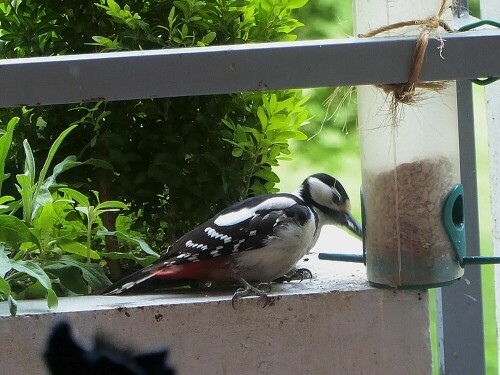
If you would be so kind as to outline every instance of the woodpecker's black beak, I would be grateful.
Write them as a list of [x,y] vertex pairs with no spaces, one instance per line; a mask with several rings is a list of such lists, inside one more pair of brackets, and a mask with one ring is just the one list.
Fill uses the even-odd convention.
[[358,236],[361,237],[363,236],[362,228],[361,226],[351,214],[350,212],[346,212],[342,221],[341,224],[346,227],[352,232]]

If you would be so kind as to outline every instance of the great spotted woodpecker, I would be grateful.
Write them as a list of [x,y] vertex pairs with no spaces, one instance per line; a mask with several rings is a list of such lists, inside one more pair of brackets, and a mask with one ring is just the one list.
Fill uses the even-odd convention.
[[165,287],[174,284],[190,282],[239,283],[244,287],[238,289],[232,299],[233,306],[239,298],[250,295],[260,296],[264,301],[264,306],[270,301],[262,287],[254,287],[249,283],[261,283],[269,289],[269,283],[291,272],[296,264],[316,243],[323,225],[328,224],[344,226],[357,235],[362,236],[361,227],[351,215],[349,198],[344,188],[335,178],[321,172],[306,178],[297,191],[292,194],[281,193],[252,197],[235,204],[222,211],[215,216],[178,239],[155,263],[120,280],[106,289],[103,294],[112,295],[132,291],[148,289],[140,286],[152,285]]

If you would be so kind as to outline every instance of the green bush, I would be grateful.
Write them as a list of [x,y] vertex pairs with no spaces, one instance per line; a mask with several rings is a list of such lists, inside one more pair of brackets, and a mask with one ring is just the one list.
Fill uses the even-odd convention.
[[[7,132],[8,124],[15,118],[17,123],[0,176],[5,197],[17,195],[14,181],[6,179],[7,173],[23,175],[26,165],[43,165],[59,135],[71,126],[71,135],[58,144],[54,162],[79,163],[79,167],[64,169],[64,187],[44,192],[53,209],[66,213],[51,221],[53,228],[46,228],[47,240],[52,246],[48,252],[37,245],[35,251],[23,254],[19,246],[25,242],[8,243],[0,238],[0,243],[5,250],[0,256],[12,260],[31,261],[43,268],[47,266],[41,259],[63,256],[82,263],[92,259],[108,267],[112,279],[120,277],[122,264],[117,264],[115,259],[128,259],[145,264],[156,254],[151,250],[149,257],[127,256],[128,251],[137,251],[126,238],[143,235],[154,250],[160,251],[181,235],[226,205],[247,196],[273,192],[279,179],[271,169],[289,156],[289,140],[306,138],[300,129],[307,121],[306,100],[299,90],[114,102],[106,102],[0,109],[0,131]],[[292,17],[292,11],[303,6],[308,0],[188,0],[116,1],[112,0],[84,1],[17,0],[0,4],[0,57],[7,58],[214,45],[219,44],[295,40],[293,31],[302,24]],[[74,239],[86,249],[87,255],[58,253],[56,230],[62,216],[64,222],[77,218],[80,230]],[[33,274],[26,273],[30,282],[16,284],[16,288],[0,289],[0,295],[10,298],[22,297],[24,290],[40,282]],[[22,223],[32,233],[37,224],[36,216],[23,216]],[[17,201],[20,209],[29,210],[27,194]],[[118,216],[107,208],[124,207],[128,216]],[[11,267],[2,275],[6,281],[15,278],[15,268]],[[97,213],[89,208],[102,209],[95,225],[86,219]],[[21,215],[10,203],[3,216]],[[46,282],[42,290],[53,290]],[[36,213],[42,215],[46,208],[40,208]],[[88,280],[75,289],[79,292]],[[119,241],[112,239],[111,234],[118,235]],[[106,201],[118,202],[106,207]],[[48,272],[54,281],[57,275]]]

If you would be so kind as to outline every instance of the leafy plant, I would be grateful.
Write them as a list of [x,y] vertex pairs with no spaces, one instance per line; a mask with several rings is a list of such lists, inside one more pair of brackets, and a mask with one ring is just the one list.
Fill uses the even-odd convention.
[[[12,196],[1,196],[2,210],[0,217],[0,298],[8,301],[11,314],[15,315],[17,310],[16,299],[35,298],[46,298],[50,309],[57,307],[57,294],[62,295],[80,294],[102,289],[111,283],[104,272],[103,264],[91,263],[91,259],[103,262],[102,251],[95,251],[93,246],[101,249],[105,246],[98,241],[106,235],[112,235],[103,226],[99,218],[101,214],[108,211],[129,208],[124,203],[111,201],[99,203],[94,207],[86,197],[78,191],[57,183],[56,178],[62,173],[74,167],[86,164],[103,164],[90,161],[84,163],[76,161],[74,156],[69,156],[54,167],[52,173],[48,176],[49,167],[57,151],[64,139],[76,126],[71,126],[65,130],[56,138],[38,175],[32,151],[27,141],[23,142],[26,160],[23,173],[16,176],[20,198],[17,202]],[[0,170],[3,170],[17,120],[13,119],[0,140]],[[147,261],[151,262],[159,256],[140,239],[125,235],[119,237],[123,241],[141,243],[140,248],[149,255]],[[121,257],[135,260],[136,256],[131,252]],[[22,219],[14,216],[18,210],[22,210]],[[114,254],[114,259],[120,258],[120,254]],[[3,180],[8,181],[8,176]]]
[[243,162],[243,174],[245,183],[241,196],[247,196],[250,192],[253,196],[277,191],[274,187],[275,183],[279,182],[279,177],[272,171],[272,167],[278,165],[279,160],[287,160],[289,155],[288,142],[292,139],[303,140],[308,138],[300,129],[307,123],[307,112],[304,107],[307,98],[298,100],[299,94],[292,91],[263,94],[244,94],[250,104],[249,109],[256,115],[259,120],[258,126],[251,127],[243,124],[237,124],[230,118],[222,119],[223,123],[231,130],[232,138],[223,139],[233,145],[232,156],[240,158]]

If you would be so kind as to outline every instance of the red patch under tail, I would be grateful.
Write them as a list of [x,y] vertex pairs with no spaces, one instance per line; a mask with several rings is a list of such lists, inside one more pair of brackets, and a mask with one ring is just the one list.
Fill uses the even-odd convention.
[[176,265],[172,265],[157,269],[152,269],[150,272],[154,274],[153,278],[172,280],[180,280],[185,279],[192,280],[196,280],[208,282],[232,282],[236,280],[237,276],[231,263],[227,258],[216,258],[214,259]]

